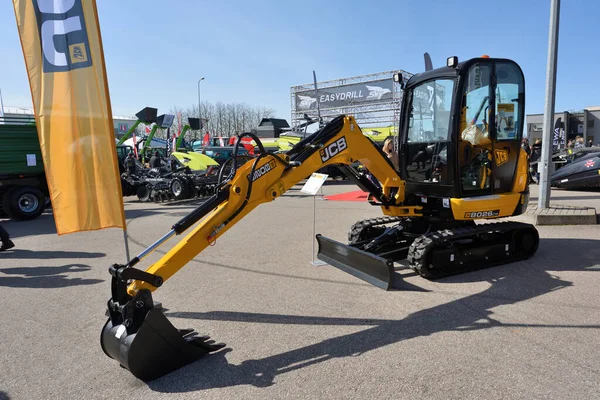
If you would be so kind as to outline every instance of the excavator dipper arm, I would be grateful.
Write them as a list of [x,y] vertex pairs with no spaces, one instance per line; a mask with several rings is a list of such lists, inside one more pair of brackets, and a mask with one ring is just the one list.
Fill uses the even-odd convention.
[[[369,180],[362,180],[362,186],[368,188],[377,200],[388,206],[400,206],[404,199],[403,182],[388,160],[370,140],[362,134],[358,126],[350,116],[333,121],[295,152],[282,157],[277,154],[264,153],[238,168],[234,177],[228,182],[211,198],[197,210],[173,226],[172,232],[179,235],[199,219],[204,218],[192,231],[165,255],[145,271],[151,274],[161,277],[164,282],[254,209],[261,204],[275,200],[299,182],[321,168],[331,164],[351,164],[358,160],[374,175],[381,184],[381,189]],[[148,282],[135,281],[128,287],[129,295],[134,295],[141,289],[155,290],[154,286]],[[415,207],[405,207],[409,214]]]
[[[104,327],[101,340],[102,348],[109,357],[116,359],[140,379],[153,379],[178,368],[207,353],[220,349],[223,345],[218,345],[203,338],[194,337],[190,332],[176,330],[153,303],[151,293],[260,204],[275,200],[299,182],[325,166],[335,164],[349,166],[357,161],[363,164],[376,179],[375,181],[358,174],[351,176],[363,189],[367,189],[383,208],[395,208],[397,215],[415,216],[420,212],[419,207],[403,205],[405,185],[384,153],[369,139],[363,135],[355,120],[349,116],[340,116],[312,135],[304,139],[285,155],[265,152],[258,138],[253,137],[262,151],[257,157],[238,167],[234,164],[230,176],[226,178],[215,194],[195,210],[174,225],[169,233],[125,265],[114,265],[110,267],[112,278],[112,296],[108,303],[109,319]],[[144,271],[134,268],[143,258],[170,238],[187,230],[200,221],[183,239],[155,263]],[[382,259],[384,264],[371,264],[375,271],[358,270],[334,263],[330,264],[372,283],[387,280],[376,277],[391,271],[391,266]],[[327,249],[327,245],[320,237],[319,244]],[[352,168],[345,168],[351,174]]]

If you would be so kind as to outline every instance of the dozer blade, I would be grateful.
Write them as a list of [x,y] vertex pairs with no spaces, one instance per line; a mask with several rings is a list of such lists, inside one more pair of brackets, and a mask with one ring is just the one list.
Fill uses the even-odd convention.
[[341,270],[387,291],[392,287],[394,275],[393,261],[383,258],[371,253],[338,242],[318,234],[316,236],[318,244],[318,249],[317,258]]
[[138,378],[144,381],[149,381],[160,377],[178,369],[196,360],[206,354],[223,348],[225,344],[215,344],[206,337],[195,337],[192,330],[178,330],[173,326],[159,309],[153,308],[147,314],[141,326],[136,333],[128,334],[124,325],[113,325],[109,319],[103,329],[101,336],[101,344],[104,351],[108,356],[116,360]]

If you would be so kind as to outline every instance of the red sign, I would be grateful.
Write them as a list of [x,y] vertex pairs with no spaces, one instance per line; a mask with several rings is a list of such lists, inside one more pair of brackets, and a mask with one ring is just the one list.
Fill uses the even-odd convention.
[[589,168],[595,165],[595,161],[593,160],[589,160],[585,163],[585,167]]

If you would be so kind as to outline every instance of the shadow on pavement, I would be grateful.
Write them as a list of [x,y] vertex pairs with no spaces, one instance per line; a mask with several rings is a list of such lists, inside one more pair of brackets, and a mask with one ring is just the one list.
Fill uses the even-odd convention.
[[125,210],[125,217],[128,222],[131,220],[144,216],[142,217],[165,214],[168,212],[166,211],[162,211],[158,209],[150,208],[152,209],[135,209]]
[[553,239],[541,239],[538,253],[531,260],[489,268],[439,280],[442,286],[444,282],[488,282],[491,286],[482,292],[416,312],[400,320],[382,320],[259,314],[236,312],[174,312],[168,314],[175,317],[241,322],[285,324],[332,325],[364,325],[369,327],[361,331],[327,339],[321,342],[264,358],[247,360],[238,365],[229,364],[225,356],[233,349],[228,348],[199,360],[179,370],[147,384],[151,389],[160,392],[187,392],[240,385],[250,385],[261,387],[274,385],[275,376],[339,357],[355,357],[372,350],[403,341],[446,331],[467,331],[507,327],[525,327],[600,329],[600,325],[586,325],[578,326],[515,324],[503,323],[491,318],[496,307],[522,302],[558,290],[570,287],[573,283],[559,279],[552,271],[593,271],[600,260],[600,241],[595,240]]
[[36,219],[29,221],[15,221],[11,220],[1,221],[2,225],[8,232],[11,238],[12,239],[34,235],[36,236],[50,234],[57,234],[56,228],[53,215],[50,213],[46,212]]
[[255,274],[273,276],[278,276],[278,277],[321,282],[344,285],[359,286],[363,286],[368,288],[370,284],[359,281],[355,282],[335,281],[333,280],[316,278],[304,276],[300,276],[288,274],[254,270],[254,269],[233,266],[212,262],[204,261],[192,260],[192,262],[196,262],[200,264],[214,266],[234,270],[253,273]]
[[46,251],[26,250],[20,249],[16,248],[0,253],[0,260],[3,259],[56,259],[79,258],[100,258],[107,255],[104,253],[87,252],[75,251]]
[[10,399],[9,395],[5,392],[4,391],[0,391],[0,400],[10,400]]
[[[28,221],[3,220],[0,222],[7,231],[12,239],[16,239],[31,236],[38,236],[50,234],[57,235],[56,227],[53,214],[47,211],[45,213],[36,219]],[[130,221],[139,217],[145,217],[155,215],[160,215],[170,213],[170,209],[165,209],[161,210],[161,206],[157,204],[154,208],[138,209],[126,209],[125,214],[126,220]],[[193,209],[189,206],[186,206],[190,211]]]
[[[68,264],[70,265],[58,266],[4,268],[0,269],[0,286],[14,287],[19,288],[59,288],[80,285],[89,285],[103,282],[103,280],[93,279],[71,278],[68,274],[79,272],[83,272],[91,270],[91,266],[79,264]],[[2,275],[21,275],[19,276],[10,276],[6,277]]]

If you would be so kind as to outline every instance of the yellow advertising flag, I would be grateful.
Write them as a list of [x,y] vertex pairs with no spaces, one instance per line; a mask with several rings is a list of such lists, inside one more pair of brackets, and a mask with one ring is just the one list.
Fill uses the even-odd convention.
[[30,84],[37,128],[58,235],[82,231],[117,227],[126,228],[110,101],[96,5],[95,0],[12,0]]

